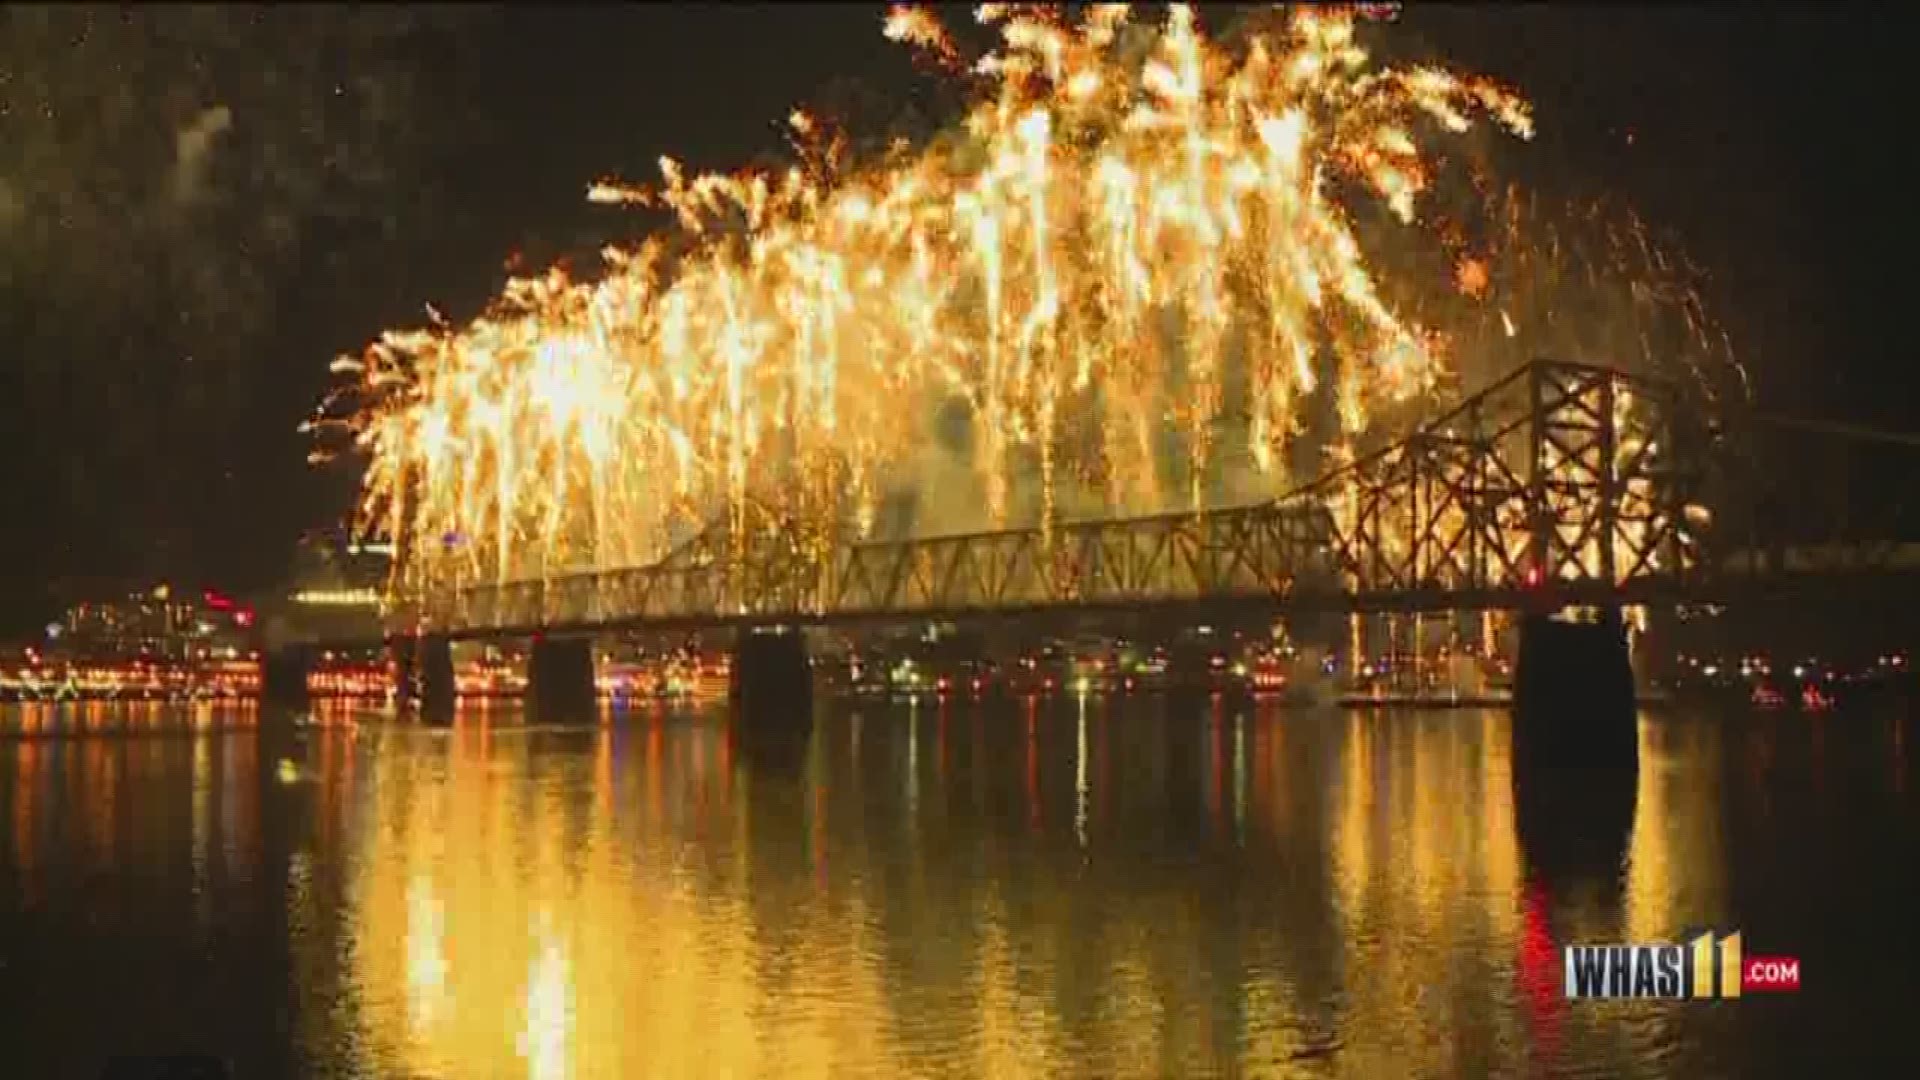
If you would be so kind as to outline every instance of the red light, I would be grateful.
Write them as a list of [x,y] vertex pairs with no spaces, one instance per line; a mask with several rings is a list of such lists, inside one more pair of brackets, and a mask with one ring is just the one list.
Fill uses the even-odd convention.
[[1537,587],[1540,583],[1540,572],[1538,567],[1529,567],[1525,574],[1525,585],[1530,588]]
[[233,620],[236,626],[243,628],[250,628],[254,622],[254,612],[250,609],[238,609],[233,614]]

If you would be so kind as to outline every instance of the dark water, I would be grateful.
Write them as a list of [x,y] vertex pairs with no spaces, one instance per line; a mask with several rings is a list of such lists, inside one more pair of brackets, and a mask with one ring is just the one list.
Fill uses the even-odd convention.
[[[1469,712],[1376,714],[1067,700],[1038,707],[836,707],[796,771],[748,767],[719,715],[639,710],[579,729],[527,729],[510,710],[468,713],[450,733],[363,722],[290,744],[287,776],[248,712],[90,711],[0,715],[0,855],[0,1077],[93,1077],[110,1055],[210,1051],[256,1077],[993,1076],[1840,1076],[1877,1063],[1905,1073],[1917,823],[1909,720],[1883,716],[1643,716],[1635,823],[1619,866],[1539,872],[1516,838],[1505,715]],[[1669,939],[1698,926],[1743,930],[1748,951],[1799,955],[1807,988],[1797,996],[1685,1005],[1567,1003],[1560,998],[1560,942]]]

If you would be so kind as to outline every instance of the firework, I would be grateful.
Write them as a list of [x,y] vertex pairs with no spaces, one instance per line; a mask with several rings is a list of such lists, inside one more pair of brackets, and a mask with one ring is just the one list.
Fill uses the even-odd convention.
[[[785,174],[690,175],[664,159],[660,185],[594,184],[595,202],[647,202],[673,212],[672,232],[605,252],[605,274],[579,282],[558,271],[517,281],[472,324],[386,334],[362,355],[337,362],[347,382],[318,425],[347,432],[366,455],[365,527],[401,540],[400,587],[509,581],[653,562],[691,531],[762,505],[835,537],[867,534],[881,524],[889,495],[915,491],[920,531],[1207,505],[1246,487],[1278,493],[1309,400],[1330,398],[1337,421],[1326,448],[1338,462],[1381,416],[1442,390],[1452,349],[1485,347],[1487,319],[1523,332],[1508,251],[1428,245],[1455,254],[1455,267],[1409,286],[1378,281],[1355,226],[1353,202],[1372,202],[1412,245],[1435,172],[1421,141],[1450,138],[1483,121],[1522,138],[1532,133],[1526,102],[1490,81],[1429,67],[1376,68],[1356,36],[1356,10],[1308,7],[1277,16],[1229,46],[1206,39],[1185,7],[1139,23],[1124,5],[1092,5],[1075,17],[1025,5],[985,5],[978,14],[999,45],[970,61],[931,13],[896,8],[884,31],[976,86],[972,107],[948,137],[850,166],[844,137],[802,112],[790,120],[800,162]],[[1424,309],[1464,321],[1452,335],[1425,321]]]

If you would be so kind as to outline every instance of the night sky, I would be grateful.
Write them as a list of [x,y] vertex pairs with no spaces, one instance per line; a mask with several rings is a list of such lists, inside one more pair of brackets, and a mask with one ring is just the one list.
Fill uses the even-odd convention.
[[[245,591],[275,581],[300,530],[343,520],[355,478],[307,466],[298,424],[328,386],[327,362],[391,325],[417,325],[427,304],[469,316],[500,283],[509,257],[535,267],[631,234],[633,216],[584,204],[586,182],[607,175],[651,180],[662,152],[703,167],[732,167],[782,150],[776,126],[792,105],[821,103],[867,127],[939,115],[948,98],[880,33],[880,7],[783,5],[565,7],[10,8],[0,12],[0,466],[0,634],[34,626],[79,592],[163,577]],[[1395,52],[1428,53],[1514,83],[1535,102],[1540,133],[1526,168],[1621,192],[1714,272],[1713,298],[1770,406],[1918,430],[1895,246],[1911,235],[1910,185],[1892,165],[1905,155],[1893,22],[1867,7],[1832,14],[1723,5],[1698,9],[1417,6],[1390,33]],[[1202,23],[1217,28],[1232,12],[1204,7]]]

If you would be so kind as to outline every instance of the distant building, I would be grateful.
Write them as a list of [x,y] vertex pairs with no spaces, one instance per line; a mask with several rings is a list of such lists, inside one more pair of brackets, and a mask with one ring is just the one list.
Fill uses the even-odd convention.
[[377,608],[390,571],[393,551],[391,544],[357,541],[333,531],[322,531],[304,535],[296,550],[289,600],[298,606]]
[[290,578],[276,595],[262,598],[265,638],[270,641],[337,642],[379,640],[381,604],[392,563],[391,545],[358,541],[335,529],[306,534],[296,548]]
[[254,610],[210,589],[197,596],[177,592],[164,583],[147,591],[128,594],[123,597],[82,602],[68,608],[61,621],[48,628],[47,654],[96,659],[141,658],[185,660],[219,657],[230,652],[245,654]]

